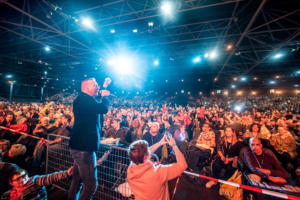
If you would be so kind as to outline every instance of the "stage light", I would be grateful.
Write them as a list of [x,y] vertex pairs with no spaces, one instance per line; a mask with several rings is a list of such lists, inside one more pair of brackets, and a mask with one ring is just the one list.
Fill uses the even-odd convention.
[[235,77],[234,76],[233,81],[237,81],[238,79],[239,78]]
[[247,77],[241,77],[240,80],[242,82],[246,82],[247,81]]
[[232,84],[231,87],[233,89],[237,88],[236,87],[236,85]]
[[81,19],[81,24],[87,28],[93,30],[95,30],[94,23],[92,19],[88,17],[85,17]]
[[199,77],[197,81],[200,82],[201,80]]
[[46,76],[48,72],[46,71],[44,71],[44,73]]
[[8,79],[13,78],[13,75],[9,74],[8,74],[4,77]]
[[200,91],[199,94],[200,95],[204,94]]
[[158,66],[159,64],[159,60],[157,59],[155,60],[154,60],[153,64],[154,66]]
[[185,91],[183,90],[181,90],[182,95]]
[[295,72],[297,73],[295,74],[300,74],[300,70],[299,70]]
[[276,60],[281,58],[285,55],[284,54],[280,52],[281,53],[276,53],[276,54],[271,57]]
[[217,94],[220,94],[221,92],[221,90],[217,90]]
[[133,33],[137,33],[138,31],[138,29],[133,29],[132,31]]
[[241,112],[243,107],[242,105],[235,105],[234,107],[234,111],[239,112]]
[[125,55],[120,55],[110,59],[107,61],[107,65],[113,67],[114,71],[121,75],[131,75],[135,73],[134,71],[135,67],[135,58],[127,54],[126,55],[124,54]]
[[296,88],[300,86],[298,84],[294,84],[294,88],[295,86]]
[[115,33],[115,29],[111,29],[110,32],[110,33],[114,34]]
[[253,81],[254,79],[255,81],[259,79],[257,77],[253,77]]
[[270,79],[269,84],[272,85],[276,84],[276,81],[272,80],[271,81]]
[[275,94],[280,95],[284,92],[280,90],[276,90],[275,93]]
[[270,93],[273,94],[275,93],[275,89],[270,89]]
[[214,79],[214,82],[218,81],[218,78],[216,76]]
[[209,56],[208,52],[207,54],[206,52],[204,55],[204,58],[208,58]]
[[233,48],[232,44],[228,44],[226,48],[227,51],[232,50],[232,46]]
[[223,95],[228,96],[229,93],[226,89],[223,93]]
[[251,94],[252,95],[254,96],[258,93],[256,91],[252,91]]
[[151,20],[149,23],[148,21],[148,26],[151,27],[155,26],[154,25],[154,24]]
[[172,4],[170,1],[166,1],[162,3],[161,7],[160,7],[162,12],[164,16],[171,17],[172,17],[174,8],[173,2]]
[[209,57],[211,59],[216,59],[217,55],[217,53],[214,49],[214,51],[210,52]]
[[215,92],[213,91],[210,93],[213,95],[215,95]]
[[300,94],[300,90],[295,90],[296,95],[297,94]]
[[201,62],[201,60],[200,56],[196,56],[198,57],[193,58],[193,63],[196,63],[194,64],[199,63]]
[[277,76],[276,74],[275,79],[280,79],[281,78],[278,74]]
[[50,52],[51,50],[49,46],[45,46],[44,49],[46,52]]
[[243,91],[237,91],[236,95],[238,96],[242,96],[243,95]]

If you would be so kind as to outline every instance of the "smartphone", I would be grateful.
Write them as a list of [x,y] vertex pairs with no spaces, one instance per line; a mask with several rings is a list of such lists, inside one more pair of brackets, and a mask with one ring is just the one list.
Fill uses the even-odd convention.
[[167,136],[168,140],[170,140],[170,133],[168,129],[166,129],[165,132]]

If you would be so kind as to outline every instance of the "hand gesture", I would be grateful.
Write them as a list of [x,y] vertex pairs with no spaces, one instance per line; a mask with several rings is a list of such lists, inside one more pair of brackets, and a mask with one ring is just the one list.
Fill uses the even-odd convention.
[[261,181],[261,177],[255,174],[249,174],[248,177],[251,181],[256,182],[260,182]]
[[164,145],[164,144],[168,143],[167,135],[165,133],[163,137],[160,141],[159,140],[160,145]]
[[105,78],[105,80],[103,86],[104,89],[108,87],[108,86],[111,82],[111,80],[108,76],[108,78]]
[[288,182],[284,179],[285,178],[280,177],[269,176],[269,180],[275,183],[282,183],[283,184]]
[[73,166],[72,166],[67,170],[67,173],[70,177],[73,173]]
[[101,90],[100,92],[101,96],[109,96],[110,94],[111,93],[107,90]]
[[176,144],[175,140],[171,134],[170,133],[170,138],[168,139],[167,137],[167,141],[170,146],[172,146],[176,145]]

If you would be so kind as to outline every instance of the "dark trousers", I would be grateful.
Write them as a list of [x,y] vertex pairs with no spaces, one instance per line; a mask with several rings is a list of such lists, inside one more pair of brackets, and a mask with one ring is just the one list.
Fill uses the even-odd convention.
[[211,154],[211,150],[207,149],[200,149],[194,146],[191,146],[189,150],[188,163],[189,168],[195,171],[199,171],[198,166],[199,163],[204,162],[210,158]]
[[72,200],[76,199],[83,200],[90,200],[96,191],[97,187],[97,175],[96,160],[96,156],[95,152],[90,152],[71,149],[70,148],[70,152],[74,161],[73,171],[73,175],[72,179],[68,193],[68,199]]
[[[232,162],[230,162],[227,164],[224,163],[219,156],[218,156],[214,162],[212,167],[213,177],[215,178],[222,178],[223,180],[227,180],[233,175],[236,170],[237,169],[232,167]],[[222,169],[225,169],[225,174],[221,177],[221,173]]]

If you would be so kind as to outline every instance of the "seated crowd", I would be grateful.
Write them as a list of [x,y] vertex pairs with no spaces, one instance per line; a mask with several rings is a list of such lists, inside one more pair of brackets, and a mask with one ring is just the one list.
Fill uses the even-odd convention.
[[[263,180],[275,183],[283,183],[290,182],[294,184],[299,184],[299,161],[300,121],[299,117],[300,101],[298,97],[265,97],[246,98],[237,100],[232,99],[202,98],[192,102],[186,106],[177,106],[172,99],[164,101],[158,101],[139,98],[129,99],[116,99],[112,101],[112,107],[104,117],[101,139],[110,138],[119,138],[119,145],[127,147],[133,142],[142,139],[147,141],[150,146],[160,141],[166,132],[173,135],[179,148],[185,157],[188,165],[188,170],[197,173],[208,173],[213,177],[225,180],[231,177],[238,167],[238,161],[243,163],[243,170],[248,173],[251,180],[258,182]],[[13,103],[3,102],[0,106],[0,140],[1,162],[13,163],[28,171],[29,175],[34,175],[42,172],[45,165],[46,157],[44,140],[40,140],[24,135],[17,134],[2,128],[4,127],[46,139],[49,134],[69,136],[73,122],[72,106],[60,103]],[[162,144],[155,152],[159,158],[161,163],[174,163],[174,156],[170,147]],[[244,110],[234,111],[233,108],[236,103],[243,103]],[[206,185],[208,189],[217,183],[209,181]],[[48,144],[53,145],[61,141],[57,138]],[[9,187],[1,187],[0,195],[8,189]]]

